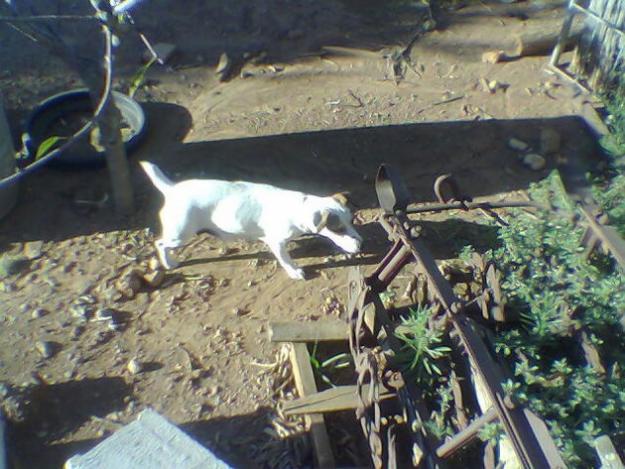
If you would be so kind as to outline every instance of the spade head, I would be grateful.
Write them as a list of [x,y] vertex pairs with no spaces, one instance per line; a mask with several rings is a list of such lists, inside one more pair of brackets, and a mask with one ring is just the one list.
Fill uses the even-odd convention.
[[375,187],[379,203],[384,212],[390,214],[394,213],[399,210],[404,211],[410,200],[410,195],[405,185],[398,172],[388,165],[382,164],[378,171],[375,182]]

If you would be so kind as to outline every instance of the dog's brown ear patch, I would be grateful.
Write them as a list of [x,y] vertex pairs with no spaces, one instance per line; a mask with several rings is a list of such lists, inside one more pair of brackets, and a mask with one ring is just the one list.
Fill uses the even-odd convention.
[[330,197],[332,198],[340,204],[346,207],[349,202],[349,192],[344,191],[344,192],[335,193]]

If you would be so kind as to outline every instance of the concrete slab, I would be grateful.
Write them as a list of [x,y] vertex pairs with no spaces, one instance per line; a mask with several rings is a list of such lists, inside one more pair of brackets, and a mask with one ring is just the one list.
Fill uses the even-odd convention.
[[85,454],[73,456],[65,464],[65,469],[105,469],[116,468],[135,469],[158,468],[195,469],[233,469],[181,430],[151,409],[147,409],[140,414],[137,420],[122,428]]

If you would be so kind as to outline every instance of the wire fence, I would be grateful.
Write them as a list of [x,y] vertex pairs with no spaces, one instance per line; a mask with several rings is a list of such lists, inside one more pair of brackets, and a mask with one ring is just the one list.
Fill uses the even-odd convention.
[[625,2],[621,0],[571,0],[569,6],[569,15],[580,14],[584,15],[584,29],[574,54],[571,65],[574,72],[586,79],[590,88],[599,91],[617,88],[625,94]]

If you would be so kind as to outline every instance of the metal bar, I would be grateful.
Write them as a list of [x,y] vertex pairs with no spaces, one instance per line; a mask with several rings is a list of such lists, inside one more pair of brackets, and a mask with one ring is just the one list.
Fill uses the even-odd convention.
[[479,432],[483,426],[498,419],[498,413],[494,407],[490,407],[484,414],[474,420],[463,430],[457,433],[450,439],[436,449],[436,453],[438,457],[445,459],[452,456],[457,452],[477,439]]
[[611,253],[619,264],[625,269],[625,242],[614,227],[600,224],[588,210],[588,208],[581,205],[579,205],[579,209],[586,219],[590,228],[591,228],[595,235]]
[[[417,429],[423,429],[423,421],[427,419],[428,414],[424,403],[420,400],[415,400],[415,396],[418,396],[416,385],[410,380],[404,380],[405,385],[398,389],[397,393],[401,403],[407,411],[408,424],[415,443],[421,448],[426,447],[425,437]],[[374,304],[376,311],[376,316],[379,320],[386,333],[386,339],[389,347],[396,353],[400,352],[401,346],[399,340],[395,337],[392,323],[384,306],[378,294],[371,294],[370,297]],[[433,468],[439,464],[438,458],[433,454],[425,453],[427,466]]]
[[570,0],[566,18],[565,18],[560,34],[558,41],[552,52],[549,64],[552,66],[557,67],[557,64],[567,41],[572,24],[575,15],[574,6],[576,5],[575,0]]
[[405,212],[411,214],[429,212],[438,212],[448,210],[456,210],[454,209],[465,210],[491,209],[502,208],[521,208],[525,207],[534,208],[542,208],[547,209],[547,207],[543,207],[536,203],[528,201],[476,202],[453,201],[446,203],[431,203],[408,206]]

